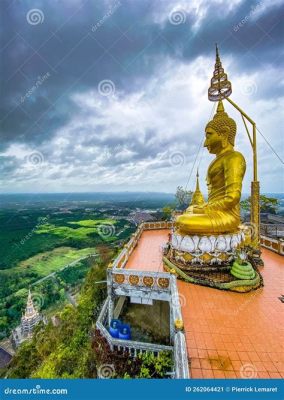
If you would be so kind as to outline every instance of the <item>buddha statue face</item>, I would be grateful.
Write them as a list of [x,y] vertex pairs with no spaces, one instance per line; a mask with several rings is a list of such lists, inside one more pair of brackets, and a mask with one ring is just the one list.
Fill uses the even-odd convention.
[[206,139],[204,145],[210,153],[218,155],[222,152],[233,149],[234,145],[234,141],[236,133],[236,124],[234,120],[228,116],[223,107],[222,101],[219,101],[216,114],[212,120],[208,122],[205,130],[206,134]]
[[211,127],[207,127],[206,130],[206,138],[204,143],[204,147],[207,147],[209,153],[218,155],[222,150],[226,150],[227,149],[232,148],[228,140],[229,135],[229,127],[224,127],[222,128],[222,132],[218,132],[214,129]]

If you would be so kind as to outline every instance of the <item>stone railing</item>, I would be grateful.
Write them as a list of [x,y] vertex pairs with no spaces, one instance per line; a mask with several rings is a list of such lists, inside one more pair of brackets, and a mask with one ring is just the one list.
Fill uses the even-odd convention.
[[141,352],[151,352],[155,355],[162,351],[168,351],[173,352],[173,346],[160,345],[158,344],[128,340],[122,340],[114,338],[111,336],[106,328],[108,317],[108,308],[109,298],[107,298],[103,306],[99,316],[96,323],[96,327],[109,343],[111,350],[128,350],[130,355],[136,357]]
[[171,221],[156,221],[154,222],[145,222],[141,225],[143,225],[143,230],[148,230],[165,229],[171,229],[173,226],[173,222]]
[[171,291],[172,275],[166,272],[154,272],[137,270],[115,269],[109,269],[107,272],[107,282],[108,286],[112,291],[108,294],[114,294],[118,296],[129,296],[154,299],[157,300],[170,301]]
[[284,240],[273,238],[267,236],[261,235],[260,240],[260,242],[261,246],[273,251],[281,255],[284,255]]
[[[189,373],[188,360],[185,336],[183,329],[183,323],[176,276],[166,273],[126,270],[112,271],[108,271],[109,295],[108,299],[104,306],[97,325],[101,332],[107,339],[111,347],[115,346],[119,349],[126,348],[134,355],[142,351],[150,351],[157,355],[161,351],[172,349],[175,369],[175,378],[189,378]],[[154,344],[113,339],[104,326],[111,321],[110,315],[113,314],[112,293],[119,296],[138,297],[149,299],[157,299],[169,302],[170,308],[170,335],[173,346],[163,346]],[[136,286],[129,283],[129,280],[134,273]],[[142,281],[147,278],[146,284]],[[149,288],[149,281],[152,284]],[[120,281],[117,284],[116,280]]]
[[149,352],[157,356],[160,352],[167,351],[172,352],[174,363],[173,377],[179,379],[185,379],[189,378],[189,372],[187,354],[185,337],[183,332],[179,331],[175,334],[173,346],[169,346],[151,343],[128,340],[122,340],[114,338],[110,335],[106,327],[108,317],[108,313],[109,305],[108,307],[109,298],[107,298],[103,306],[96,323],[96,327],[102,335],[107,341],[112,351],[113,350],[127,350],[132,357],[137,357],[140,353]]
[[175,333],[174,342],[174,354],[175,376],[173,376],[177,379],[186,379],[190,377],[189,371],[186,342],[185,337],[185,336],[182,331]]
[[283,223],[275,224],[277,223],[272,224],[272,223],[269,224],[265,223],[261,223],[260,226],[260,233],[262,236],[271,237],[278,239],[280,238],[284,238],[284,225]]
[[151,304],[153,300],[168,301],[170,306],[170,314],[171,320],[170,322],[171,336],[172,341],[175,333],[175,321],[182,321],[182,316],[180,304],[180,298],[177,286],[177,279],[175,275],[165,272],[155,272],[135,270],[115,269],[107,271],[107,281],[109,301],[109,323],[112,318],[114,307],[113,296],[120,296],[138,299],[145,299],[147,304]]
[[[112,349],[127,349],[132,356],[136,357],[138,353],[148,351],[157,354],[162,351],[172,351],[174,363],[174,377],[179,378],[189,378],[189,372],[187,351],[178,292],[176,280],[176,276],[167,272],[132,270],[127,270],[124,268],[131,254],[137,245],[142,234],[145,230],[170,229],[173,227],[173,222],[165,221],[160,221],[156,222],[147,222],[140,224],[138,228],[129,241],[117,257],[109,266],[107,273],[108,297],[102,309],[99,317],[96,323],[96,327],[106,339]],[[166,346],[150,343],[139,342],[130,340],[120,340],[112,337],[109,333],[107,329],[114,314],[114,298],[118,296],[122,296],[138,298],[150,300],[160,300],[169,302],[170,308],[170,334],[172,346]]]

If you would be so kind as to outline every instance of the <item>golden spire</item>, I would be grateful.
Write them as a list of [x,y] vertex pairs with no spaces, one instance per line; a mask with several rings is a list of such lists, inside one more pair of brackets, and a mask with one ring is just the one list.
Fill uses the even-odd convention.
[[195,191],[192,196],[191,203],[190,205],[193,205],[200,206],[205,204],[205,201],[202,192],[200,191],[199,182],[199,175],[198,170],[197,168],[196,181],[196,187]]
[[221,60],[220,61],[219,51],[216,43],[216,56],[215,67],[211,81],[211,84],[208,90],[208,99],[211,101],[216,101],[224,99],[224,98],[229,97],[232,92],[231,82],[227,80],[227,75],[224,71]]
[[223,104],[221,100],[219,100],[217,108],[217,114],[221,114],[221,113],[223,114],[225,112]]
[[219,50],[217,44],[218,43],[215,44],[216,48],[216,63],[219,62],[217,63],[221,63],[220,60],[219,54]]

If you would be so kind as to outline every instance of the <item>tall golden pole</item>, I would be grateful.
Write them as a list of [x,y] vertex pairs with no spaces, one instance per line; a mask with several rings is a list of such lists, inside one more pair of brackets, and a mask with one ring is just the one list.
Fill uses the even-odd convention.
[[[251,183],[251,213],[252,237],[252,245],[255,250],[259,251],[260,247],[260,209],[259,205],[260,195],[260,187],[257,174],[257,154],[256,131],[256,123],[235,103],[229,98],[232,92],[231,82],[227,78],[227,74],[225,73],[221,62],[217,45],[216,46],[216,58],[215,67],[208,92],[208,97],[210,101],[217,101],[225,99],[229,102],[241,113],[244,123],[253,151],[253,180]],[[251,123],[253,131],[251,139],[245,120],[245,119]]]
[[252,227],[252,244],[255,249],[259,250],[260,246],[260,209],[259,205],[260,195],[260,185],[258,180],[257,161],[257,153],[256,130],[256,123],[235,103],[228,97],[225,99],[230,102],[241,114],[245,118],[252,124],[253,131],[252,140],[249,134],[248,129],[247,131],[250,141],[252,145],[253,155],[253,180],[251,183],[251,216],[250,216]]

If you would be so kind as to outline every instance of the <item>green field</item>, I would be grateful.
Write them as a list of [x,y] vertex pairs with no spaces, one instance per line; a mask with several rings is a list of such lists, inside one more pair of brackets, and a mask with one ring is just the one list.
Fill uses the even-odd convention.
[[[74,261],[79,259],[90,254],[95,254],[95,248],[75,249],[68,247],[60,247],[48,252],[40,253],[24,261],[20,262],[19,266],[14,269],[22,270],[24,268],[31,270],[37,273],[42,277],[47,275],[58,270]],[[9,271],[13,273],[13,269]]]
[[108,219],[103,219],[99,220],[91,220],[71,221],[68,223],[77,226],[74,228],[67,226],[57,226],[49,223],[40,225],[35,232],[37,234],[49,234],[59,236],[65,239],[70,240],[85,240],[89,237],[95,234],[100,236],[106,241],[110,241],[115,240],[115,225],[116,221]]
[[78,226],[87,227],[96,227],[104,225],[114,225],[116,221],[115,221],[112,219],[101,219],[95,220],[89,219],[87,220],[83,220],[74,222],[74,221],[69,222],[69,224],[80,225]]

